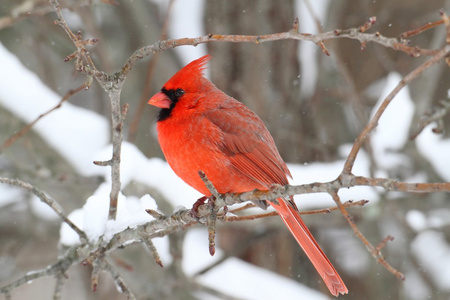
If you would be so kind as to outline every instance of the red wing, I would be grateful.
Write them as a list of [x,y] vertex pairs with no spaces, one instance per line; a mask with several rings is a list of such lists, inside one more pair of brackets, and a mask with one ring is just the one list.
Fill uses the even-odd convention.
[[290,172],[279,154],[272,137],[258,116],[241,103],[231,98],[224,106],[204,113],[208,120],[221,129],[222,135],[222,141],[218,145],[234,167],[250,178],[254,181],[267,187],[275,183],[284,185],[288,183],[286,175],[290,176]]

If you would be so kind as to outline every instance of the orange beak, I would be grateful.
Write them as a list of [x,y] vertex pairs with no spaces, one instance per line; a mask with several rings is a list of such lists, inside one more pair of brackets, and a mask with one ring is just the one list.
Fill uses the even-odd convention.
[[168,96],[161,92],[159,92],[153,96],[149,99],[148,104],[161,108],[170,108],[170,106],[172,102],[169,98]]

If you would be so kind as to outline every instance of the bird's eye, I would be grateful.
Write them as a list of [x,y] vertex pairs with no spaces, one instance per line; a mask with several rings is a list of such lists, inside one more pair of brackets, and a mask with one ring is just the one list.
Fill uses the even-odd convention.
[[177,89],[175,92],[175,96],[178,97],[179,97],[185,94],[185,91],[182,89]]

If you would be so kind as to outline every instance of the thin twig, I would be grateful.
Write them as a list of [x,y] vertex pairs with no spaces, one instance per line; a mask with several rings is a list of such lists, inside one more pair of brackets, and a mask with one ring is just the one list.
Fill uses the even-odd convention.
[[432,132],[441,134],[445,132],[444,123],[444,118],[448,113],[450,109],[450,101],[440,101],[441,107],[435,108],[432,112],[425,116],[423,116],[419,122],[418,127],[415,132],[415,133],[410,136],[410,140],[414,140],[428,125],[432,123],[436,123],[436,127],[432,129]]
[[[12,26],[16,23],[23,20],[33,17],[43,16],[54,11],[52,7],[48,6],[45,2],[41,1],[16,1],[12,2],[18,4],[10,9],[9,15],[5,15],[0,18],[0,30],[4,28]],[[73,4],[64,3],[62,8],[67,8],[71,10],[82,7],[87,6],[92,4],[92,0],[80,0],[72,2]]]
[[[269,217],[278,216],[278,213],[275,211],[266,213],[250,215],[240,216],[226,215],[223,220],[225,222],[244,221],[248,220],[252,220]],[[327,214],[333,211],[339,210],[339,207],[331,207],[331,208],[303,211],[299,211],[300,216],[301,215],[323,214]],[[348,207],[363,206],[369,202],[368,200],[361,200],[357,201],[347,201],[342,205],[347,208]],[[255,205],[247,206],[246,204],[247,208],[252,207],[256,207]]]
[[105,259],[103,260],[102,261],[102,269],[108,272],[111,276],[115,284],[118,291],[126,295],[128,300],[134,300],[137,298],[134,294],[130,289],[123,278],[120,275],[113,265],[110,263]]
[[99,277],[100,273],[103,269],[102,260],[103,262],[104,257],[101,257],[103,258],[93,260],[91,264],[92,265],[91,280],[91,288],[92,292],[96,292],[98,287]]
[[329,192],[335,202],[339,208],[342,214],[346,219],[353,231],[355,235],[361,240],[368,250],[377,261],[380,264],[399,279],[404,280],[405,278],[403,274],[399,271],[390,265],[384,258],[380,250],[384,247],[389,238],[384,239],[382,243],[378,247],[374,247],[360,231],[355,223],[353,218],[348,212],[343,205],[337,192]]
[[[121,186],[120,175],[120,165],[121,149],[123,138],[123,123],[128,107],[126,104],[122,109],[120,102],[120,95],[125,78],[118,80],[115,75],[111,76],[98,70],[92,60],[86,47],[88,45],[92,45],[96,43],[98,39],[91,39],[83,40],[81,32],[74,34],[67,24],[61,12],[58,0],[49,0],[59,19],[54,23],[63,28],[76,47],[76,51],[67,57],[66,62],[75,58],[75,66],[78,71],[86,74],[90,78],[95,77],[98,82],[108,95],[111,103],[112,140],[112,159],[110,160],[111,172],[111,182],[110,203],[108,219],[116,219],[118,198]],[[103,163],[98,164],[103,166]]]
[[9,184],[7,185],[16,186],[22,188],[29,191],[39,198],[43,202],[49,206],[58,216],[78,234],[81,243],[83,244],[87,243],[87,237],[85,233],[74,224],[71,220],[67,218],[62,209],[56,201],[44,192],[29,183],[22,181],[18,179],[15,179],[0,177],[0,183]]
[[350,154],[348,156],[343,169],[342,174],[350,174],[352,170],[357,154],[365,141],[378,124],[380,118],[389,104],[400,91],[404,87],[413,80],[423,73],[424,71],[440,61],[450,53],[450,45],[446,45],[443,49],[439,50],[435,55],[405,76],[389,94],[383,101],[372,118],[359,135],[356,139],[351,150]]
[[422,33],[425,31],[441,25],[445,23],[444,22],[443,20],[439,20],[434,22],[429,22],[422,26],[418,28],[413,29],[400,34],[399,37],[399,39],[406,39],[411,37]]
[[143,237],[144,245],[145,245],[147,250],[154,260],[160,267],[164,267],[160,258],[160,256],[154,244],[151,239],[147,238],[145,234]]
[[80,91],[85,89],[87,86],[86,82],[82,84],[82,85],[77,88],[73,90],[68,91],[61,99],[58,104],[44,113],[40,114],[36,119],[27,125],[7,139],[0,148],[0,154],[2,153],[9,147],[18,139],[26,134],[38,121],[52,112],[60,108],[64,102],[68,100],[71,97]]
[[277,186],[270,190],[263,191],[257,190],[243,193],[227,194],[223,196],[223,206],[247,201],[251,201],[265,199],[270,201],[275,199],[302,194],[319,193],[326,193],[344,188],[351,188],[357,186],[364,186],[381,187],[388,191],[392,191],[416,193],[450,192],[450,183],[408,183],[386,178],[369,178],[361,176],[356,176],[352,174],[341,174],[340,177],[333,181],[320,183],[318,182],[300,185],[293,185]]
[[211,193],[216,199],[220,198],[220,195],[216,188],[214,187],[213,183],[209,180],[207,176],[204,172],[200,170],[198,173],[200,177],[204,183],[205,185]]
[[[233,35],[211,34],[195,38],[188,38],[161,40],[152,45],[143,47],[135,51],[127,60],[121,71],[116,74],[117,78],[124,79],[137,61],[147,56],[173,48],[187,45],[196,46],[203,43],[216,42],[250,43],[259,44],[265,42],[284,40],[299,40],[312,42],[320,46],[324,41],[343,38],[357,40],[363,45],[365,45],[370,42],[376,43],[385,47],[404,52],[409,55],[415,57],[423,55],[436,57],[438,51],[425,49],[416,46],[412,47],[407,45],[395,38],[391,38],[385,37],[378,32],[372,33],[361,32],[361,27],[356,28],[342,29],[316,34],[307,34],[298,32],[298,22],[294,21],[292,28],[286,32],[276,33],[264,35]],[[371,22],[376,17],[373,17],[367,22]],[[366,22],[362,27],[367,28]]]
[[[145,84],[140,98],[139,103],[134,115],[131,119],[128,132],[128,138],[129,142],[134,142],[139,126],[140,121],[145,110],[145,106],[147,103],[150,92],[151,87],[151,83],[153,79],[154,72],[157,61],[158,61],[159,55],[155,53],[150,59],[147,65],[145,78],[144,82]],[[159,39],[162,40],[165,38],[167,30],[169,25],[170,17],[172,11],[174,0],[170,0],[167,9],[164,19],[163,25],[160,32]]]
[[220,207],[215,205],[215,198],[211,197],[208,202],[209,208],[210,206],[210,211],[209,215],[207,219],[208,236],[209,246],[209,252],[211,256],[214,256],[215,252],[215,238],[216,230],[217,212],[219,211]]
[[56,275],[56,282],[53,296],[53,300],[57,300],[61,299],[62,295],[62,290],[65,283],[68,277],[67,276],[64,272],[61,273]]
[[5,294],[7,299],[11,297],[10,292],[16,288],[28,282],[41,278],[45,277],[54,276],[58,277],[64,275],[71,265],[79,261],[78,253],[79,247],[72,247],[67,250],[60,258],[56,263],[43,269],[30,272],[18,279],[0,288],[0,293]]

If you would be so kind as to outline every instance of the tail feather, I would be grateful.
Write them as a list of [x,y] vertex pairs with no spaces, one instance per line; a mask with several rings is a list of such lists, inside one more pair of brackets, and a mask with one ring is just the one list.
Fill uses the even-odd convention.
[[348,290],[341,278],[314,238],[296,210],[282,199],[277,199],[280,205],[270,202],[270,203],[278,213],[290,231],[306,254],[324,281],[332,295],[337,296],[340,294],[347,294]]

